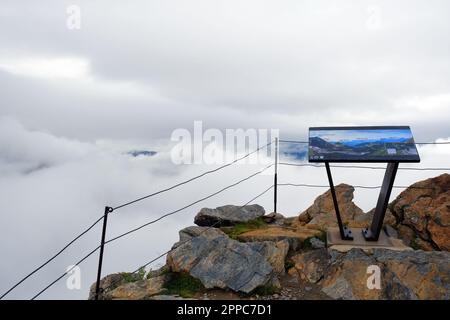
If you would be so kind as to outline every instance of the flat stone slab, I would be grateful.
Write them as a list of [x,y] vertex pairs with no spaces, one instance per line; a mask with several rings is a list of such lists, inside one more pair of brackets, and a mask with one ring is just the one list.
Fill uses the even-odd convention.
[[256,204],[251,205],[241,206],[228,205],[219,207],[214,209],[208,208],[202,208],[194,218],[194,223],[199,226],[210,226],[221,227],[232,226],[236,224],[241,223],[247,222],[264,216],[265,212],[264,208]]
[[287,240],[289,244],[289,248],[294,251],[300,249],[304,241],[309,238],[321,236],[322,231],[303,227],[295,228],[297,229],[283,227],[279,226],[269,226],[271,227],[264,228],[248,231],[237,236],[239,241],[246,242],[271,241],[275,242],[280,241]]
[[362,233],[363,228],[351,228],[354,239],[352,240],[342,240],[338,228],[329,228],[327,231],[327,246],[332,249],[342,252],[347,252],[354,248],[357,248],[365,250],[382,248],[400,251],[413,250],[413,249],[403,244],[401,240],[389,237],[383,230],[380,232],[379,241],[366,241]]

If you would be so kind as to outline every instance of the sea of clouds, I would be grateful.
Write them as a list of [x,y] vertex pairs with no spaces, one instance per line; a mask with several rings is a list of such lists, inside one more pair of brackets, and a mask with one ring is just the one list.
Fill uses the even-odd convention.
[[[174,165],[171,160],[171,143],[156,142],[146,145],[109,141],[84,142],[26,128],[16,119],[2,117],[0,121],[0,191],[2,198],[0,205],[0,225],[2,262],[0,266],[0,291],[4,291],[54,253],[81,231],[102,215],[105,205],[113,207],[147,194],[172,185],[218,166],[196,165]],[[105,251],[103,274],[121,271],[131,271],[169,249],[178,238],[178,230],[193,223],[193,218],[200,208],[231,204],[242,205],[267,188],[273,181],[273,172],[271,167],[267,172],[213,197],[108,245]],[[110,215],[107,234],[108,239],[208,195],[265,167],[257,164],[236,164],[171,191],[116,211]],[[10,294],[9,298],[30,298],[73,264],[98,245],[102,225],[98,225],[59,257]],[[288,216],[294,216],[308,207],[326,189],[279,187],[278,211]],[[81,265],[81,290],[68,290],[64,278],[40,297],[44,298],[71,299],[87,298],[89,286],[95,279],[98,255],[94,254]],[[279,183],[289,182],[294,183],[327,184],[325,170],[321,168],[307,168],[279,166]],[[383,170],[334,169],[335,183],[345,182],[351,184],[380,185],[383,175]],[[430,145],[418,148],[422,159],[421,167],[448,167],[449,145]],[[437,175],[441,172],[400,171],[396,181],[396,185],[408,185],[418,180]],[[366,211],[373,207],[377,198],[377,191],[356,189],[354,201]],[[143,147],[157,151],[157,155],[150,157],[132,157],[125,152]],[[273,207],[273,193],[269,192],[256,201],[271,212]],[[163,259],[153,264],[153,269],[165,263]],[[393,198],[402,190],[395,189]],[[291,162],[297,161],[292,159],[282,159]]]

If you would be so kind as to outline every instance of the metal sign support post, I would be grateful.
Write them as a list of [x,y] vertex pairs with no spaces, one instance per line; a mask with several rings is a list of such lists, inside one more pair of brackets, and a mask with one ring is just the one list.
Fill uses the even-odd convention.
[[[339,228],[340,236],[336,230],[328,232],[332,243],[347,245],[351,244],[345,240],[354,240],[353,244],[357,246],[380,246],[390,242],[381,232],[385,215],[387,210],[395,179],[400,163],[420,163],[420,158],[410,126],[351,126],[347,127],[309,127],[309,162],[325,164],[333,202]],[[370,226],[364,229],[356,227],[353,232],[343,224],[330,168],[330,163],[345,163],[387,163],[383,182]]]
[[387,166],[386,171],[376,207],[373,218],[372,223],[370,227],[363,230],[363,234],[364,238],[368,241],[378,241],[381,230],[383,225],[383,221],[388,205],[390,196],[392,191],[395,178],[399,166],[399,162],[389,162]]
[[353,238],[352,231],[345,226],[343,224],[340,213],[336,194],[334,184],[332,178],[329,162],[325,162],[326,169],[332,197],[336,215],[340,233],[342,241],[343,240],[353,240]]
[[106,230],[108,214],[112,212],[113,208],[106,206],[103,218],[103,224],[101,240],[100,249],[99,260],[97,278],[95,296],[95,300],[98,300],[100,292],[100,285],[102,266],[103,258],[104,246],[105,242]]
[[[363,229],[362,233],[366,241],[378,241],[383,224],[384,217],[389,203],[389,199],[392,191],[394,182],[399,165],[399,162],[389,162],[386,171],[376,207],[370,228]],[[338,223],[340,234],[342,240],[353,240],[352,232],[348,227],[344,226],[341,217],[336,194],[332,178],[329,162],[325,162],[325,165],[330,186],[330,190],[332,197]]]

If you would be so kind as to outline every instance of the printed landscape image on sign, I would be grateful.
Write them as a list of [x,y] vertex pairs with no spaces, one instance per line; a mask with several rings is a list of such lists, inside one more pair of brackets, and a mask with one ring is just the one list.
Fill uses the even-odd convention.
[[392,161],[405,162],[420,162],[419,156],[410,127],[320,127],[320,128],[309,128],[309,162],[388,162]]

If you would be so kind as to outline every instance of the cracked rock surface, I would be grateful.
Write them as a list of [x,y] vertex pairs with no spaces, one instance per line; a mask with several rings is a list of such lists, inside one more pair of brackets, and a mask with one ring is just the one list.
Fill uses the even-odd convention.
[[409,244],[414,241],[416,246],[424,250],[441,250],[450,251],[450,174],[442,174],[440,176],[415,183],[400,194],[398,198],[394,200],[390,206],[392,211],[398,222],[398,227],[401,231],[400,236]]
[[284,273],[284,262],[289,247],[287,242],[264,242],[242,243],[230,238],[220,230],[208,231],[206,227],[189,227],[188,231],[180,230],[180,238],[186,238],[187,233],[198,234],[189,241],[178,245],[167,255],[167,264],[172,272],[185,272],[200,280],[206,288],[213,288],[230,289],[234,291],[248,293],[259,287],[267,284],[278,285],[277,274]]
[[[383,299],[401,300],[408,299],[450,299],[450,252],[400,251],[395,251],[384,249],[375,249],[370,254],[360,249],[353,249],[346,253],[322,249],[309,252],[293,257],[295,264],[288,274],[297,275],[300,281],[305,281],[320,286],[323,293],[334,299],[362,299],[366,300]],[[380,271],[380,287],[370,289],[367,284],[369,266],[377,266]]]

